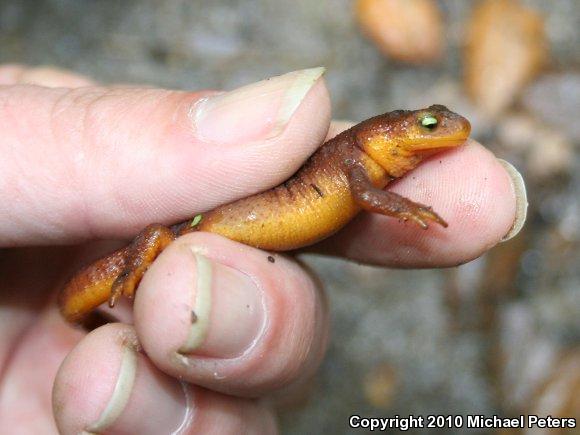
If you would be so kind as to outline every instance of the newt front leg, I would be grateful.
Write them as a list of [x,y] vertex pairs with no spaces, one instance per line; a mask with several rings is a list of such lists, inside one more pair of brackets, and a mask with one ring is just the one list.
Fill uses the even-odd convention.
[[414,221],[424,229],[428,229],[428,221],[433,221],[445,227],[449,226],[440,216],[433,211],[431,207],[418,203],[412,201],[395,193],[376,188],[368,177],[365,171],[362,167],[356,165],[351,167],[348,173],[348,177],[352,195],[355,201],[363,210],[384,215],[398,218],[404,221],[410,219]]

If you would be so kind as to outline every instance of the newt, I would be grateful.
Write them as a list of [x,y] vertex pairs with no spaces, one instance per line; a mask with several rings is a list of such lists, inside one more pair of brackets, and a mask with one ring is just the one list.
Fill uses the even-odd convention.
[[291,178],[274,188],[196,215],[193,219],[169,227],[159,224],[149,225],[127,246],[112,253],[82,269],[66,284],[59,297],[59,305],[64,318],[73,323],[80,322],[94,309],[108,300],[112,308],[121,296],[132,298],[142,277],[155,258],[177,237],[195,231],[211,232],[245,244],[270,251],[286,251],[298,249],[318,242],[337,232],[363,210],[414,222],[426,230],[431,221],[447,228],[447,223],[429,207],[383,189],[392,181],[401,177],[433,154],[463,144],[469,136],[471,128],[468,120],[441,105],[434,105],[423,110],[397,110],[365,120],[324,143]]

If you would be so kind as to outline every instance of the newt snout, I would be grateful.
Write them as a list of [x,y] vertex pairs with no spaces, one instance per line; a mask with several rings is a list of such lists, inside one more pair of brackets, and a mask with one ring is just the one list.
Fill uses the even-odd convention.
[[132,297],[144,273],[160,252],[178,236],[194,231],[208,231],[259,248],[274,251],[287,251],[310,245],[330,236],[343,227],[362,210],[394,217],[404,221],[411,220],[426,229],[431,221],[446,227],[447,223],[429,207],[384,190],[389,182],[414,168],[424,159],[434,153],[464,144],[470,133],[470,122],[441,105],[434,105],[427,108],[413,111],[402,110],[386,113],[364,121],[323,144],[291,178],[273,189],[224,205],[184,222],[168,227],[158,224],[149,225],[130,245],[101,259],[79,271],[66,285],[59,297],[59,304],[63,315],[69,322],[81,322],[94,308],[107,301],[113,306],[120,296]]

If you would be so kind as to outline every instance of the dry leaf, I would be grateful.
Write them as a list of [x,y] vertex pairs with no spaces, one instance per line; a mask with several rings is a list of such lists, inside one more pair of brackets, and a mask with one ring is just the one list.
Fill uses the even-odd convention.
[[394,399],[398,389],[397,375],[393,366],[386,362],[382,362],[373,368],[370,372],[366,374],[363,385],[365,397],[368,403],[377,408],[382,409],[389,409],[392,405]]
[[485,0],[476,7],[468,27],[469,32],[467,40],[465,66],[467,91],[474,100],[488,115],[495,116],[511,105],[523,88],[539,71],[547,56],[547,47],[543,20],[539,14],[523,6],[516,0]]
[[559,418],[568,418],[575,417],[577,420],[580,416],[580,396],[578,392],[580,388],[580,349],[576,348],[571,350],[564,354],[542,387],[538,390],[534,401],[534,405],[529,412],[537,415],[544,416],[549,415]]
[[566,71],[568,72],[544,75],[528,87],[522,97],[522,104],[526,109],[545,122],[554,128],[559,130],[571,140],[580,143],[580,123],[571,118],[570,114],[577,112],[580,100],[580,71]]
[[548,179],[558,175],[572,173],[574,164],[574,147],[572,142],[559,130],[539,121],[536,116],[523,113],[505,114],[498,123],[497,136],[501,144],[511,151],[522,154],[526,164],[526,176],[535,181]]
[[356,14],[363,31],[370,39],[374,41],[382,53],[397,60],[415,64],[434,62],[441,57],[443,44],[442,17],[435,1],[429,0],[358,0],[356,6]]

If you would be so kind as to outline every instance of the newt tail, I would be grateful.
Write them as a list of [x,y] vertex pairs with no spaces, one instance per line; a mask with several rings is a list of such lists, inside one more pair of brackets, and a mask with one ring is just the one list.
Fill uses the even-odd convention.
[[439,104],[425,109],[410,111],[399,110],[380,115],[362,122],[338,135],[320,147],[291,178],[273,189],[224,205],[184,222],[168,227],[158,224],[151,225],[138,235],[131,244],[101,259],[79,271],[66,285],[59,297],[61,312],[69,322],[79,322],[94,309],[107,300],[112,307],[121,296],[132,297],[144,273],[163,249],[179,236],[194,231],[207,231],[259,248],[272,251],[289,251],[313,244],[330,236],[342,228],[362,210],[394,217],[404,221],[411,220],[426,230],[430,221],[446,227],[447,223],[429,207],[382,189],[391,181],[402,176],[432,154],[461,145],[469,138],[470,124],[466,119]]

